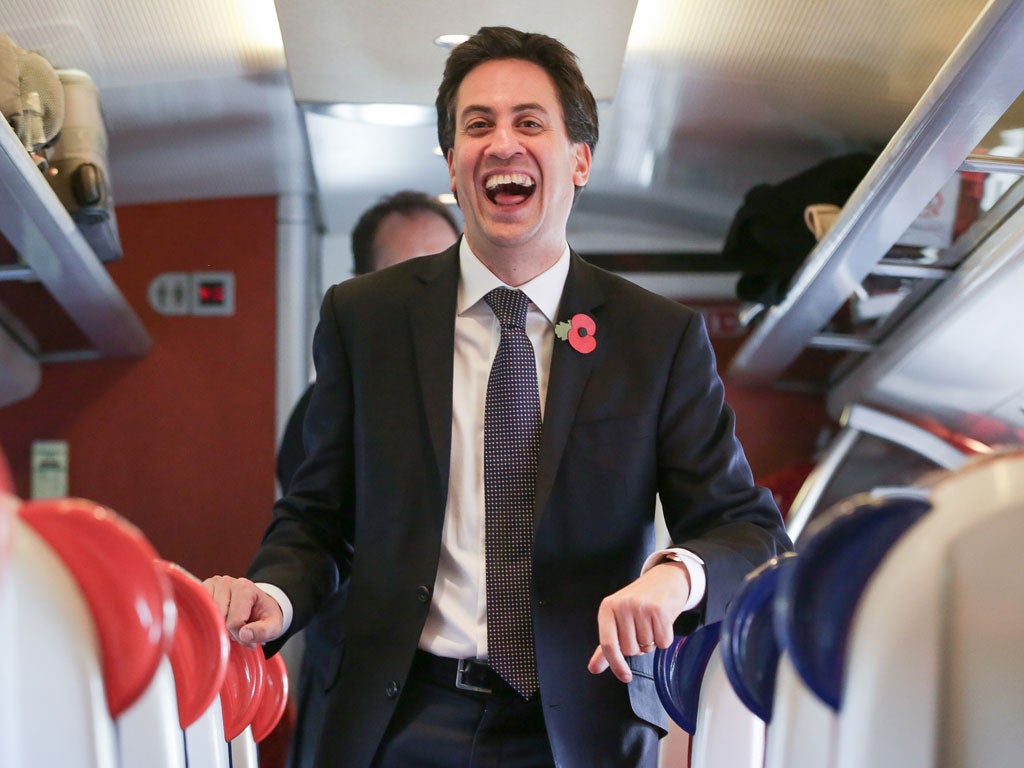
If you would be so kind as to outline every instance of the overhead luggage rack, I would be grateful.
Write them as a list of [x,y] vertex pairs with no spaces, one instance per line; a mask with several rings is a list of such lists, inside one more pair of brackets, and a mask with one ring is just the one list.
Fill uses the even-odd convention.
[[[101,357],[132,357],[144,355],[152,345],[150,336],[74,223],[5,120],[0,120],[0,232],[18,254],[18,263],[0,264],[0,282],[38,282],[80,331],[85,347],[41,354],[34,338],[25,338],[21,324],[0,323],[0,357],[9,356],[28,370],[31,364],[57,359]],[[1,380],[0,405],[27,396],[35,388],[28,379],[30,390],[17,392],[20,383]]]
[[[827,388],[861,360],[938,285],[945,281],[968,254],[959,240],[933,264],[900,258],[899,240],[936,194],[956,172],[1024,173],[1021,160],[972,154],[1024,89],[1024,48],[1019,43],[1024,30],[1024,4],[1013,0],[991,0],[847,202],[829,231],[823,236],[794,277],[783,300],[760,315],[753,330],[732,361],[727,375],[731,380],[750,385],[781,385],[807,350],[829,350],[833,353],[824,376],[817,372]],[[876,323],[867,334],[837,332],[835,318],[858,292],[863,293],[865,280],[902,277],[914,285],[900,303]],[[1000,225],[998,217],[1007,213],[993,208],[985,217],[989,227]],[[983,239],[974,227],[964,241]],[[1022,195],[1019,186],[1013,197],[1019,206]]]

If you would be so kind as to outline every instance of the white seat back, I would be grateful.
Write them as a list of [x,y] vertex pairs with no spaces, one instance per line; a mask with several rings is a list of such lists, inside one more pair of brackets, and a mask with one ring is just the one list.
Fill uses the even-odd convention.
[[[121,748],[127,732],[119,719],[142,700],[161,664],[174,614],[169,587],[155,569],[155,552],[138,530],[106,508],[79,498],[23,502],[18,505],[10,566],[3,581],[0,605],[6,630],[0,640],[0,656],[11,661],[11,671],[4,680],[6,714],[0,720],[0,728],[11,730],[0,741],[10,743],[11,765],[114,766],[126,768]],[[136,765],[156,766],[151,751],[149,759]]]
[[1021,553],[1024,547],[1024,452],[977,461],[936,484],[931,495],[933,511],[898,542],[865,592],[850,635],[845,696],[839,718],[839,768],[926,766],[999,768],[1019,765],[1024,749],[1024,731],[1020,715],[1024,707],[1024,592],[1019,589]]
[[829,707],[806,686],[786,653],[781,653],[777,669],[772,720],[767,731],[765,754],[765,768],[828,768],[833,765],[837,724],[835,711]]
[[187,768],[184,741],[178,720],[177,697],[174,678],[169,659],[165,657],[161,662],[151,683],[141,697],[118,718],[120,768]]
[[226,676],[220,694],[220,701],[224,727],[223,737],[229,743],[232,768],[255,768],[258,764],[258,754],[252,728],[252,724],[260,708],[266,685],[266,662],[261,648],[250,649],[236,642],[231,642]]
[[116,730],[107,706],[97,633],[88,607],[69,569],[42,537],[23,520],[13,520],[9,557],[0,585],[0,655],[0,755],[4,766],[74,766],[84,768],[117,768]]
[[716,648],[709,659],[700,690],[696,728],[692,741],[691,768],[762,768],[765,743],[765,723],[750,711],[738,697],[727,677],[722,661],[720,648]]
[[221,707],[221,703],[218,696],[201,716],[185,729],[185,743],[189,768],[231,768],[230,747],[229,743],[225,738],[224,722]]
[[774,602],[775,633],[782,648],[777,670],[774,693],[775,708],[767,739],[766,768],[833,768],[837,747],[836,711],[841,707],[844,683],[844,664],[850,624],[865,587],[899,539],[931,509],[921,494],[901,492],[882,497],[868,494],[854,496],[832,508],[808,526],[791,569],[782,575]]
[[226,768],[229,762],[229,752],[224,735],[224,726],[219,697],[228,668],[229,640],[223,617],[199,580],[176,564],[162,560],[161,565],[172,586],[178,619],[169,655],[177,697],[175,720],[177,737],[183,742],[186,762],[189,768]]
[[259,762],[257,745],[250,724],[243,731],[230,742],[231,768],[258,768]]

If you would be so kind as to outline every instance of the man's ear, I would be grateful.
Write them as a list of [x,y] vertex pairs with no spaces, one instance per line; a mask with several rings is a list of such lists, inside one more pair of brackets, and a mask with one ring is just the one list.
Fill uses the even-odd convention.
[[577,142],[574,149],[575,167],[573,174],[573,182],[576,187],[583,187],[588,183],[592,160],[592,154],[590,146],[585,142]]
[[449,186],[452,190],[452,193],[455,197],[455,204],[459,206],[459,191],[455,185],[455,151],[453,147],[447,155],[447,164],[449,164]]
[[450,182],[450,189],[457,197],[457,191],[456,187],[454,163],[454,149],[450,148],[447,153],[446,160],[449,172]]

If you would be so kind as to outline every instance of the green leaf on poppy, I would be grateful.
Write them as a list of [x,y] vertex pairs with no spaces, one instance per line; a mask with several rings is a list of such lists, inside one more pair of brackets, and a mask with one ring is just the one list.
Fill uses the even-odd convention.
[[572,327],[571,322],[569,321],[562,321],[557,323],[554,330],[556,337],[564,341],[568,339],[568,334]]

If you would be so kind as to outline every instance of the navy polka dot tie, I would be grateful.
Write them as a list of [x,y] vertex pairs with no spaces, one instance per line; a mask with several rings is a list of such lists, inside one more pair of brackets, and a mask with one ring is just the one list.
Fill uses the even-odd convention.
[[535,490],[542,424],[534,352],[524,327],[530,299],[521,291],[497,287],[484,297],[501,324],[501,337],[489,377],[485,407],[484,440],[485,530],[487,621],[489,663],[513,688],[527,699],[538,689],[530,600]]

